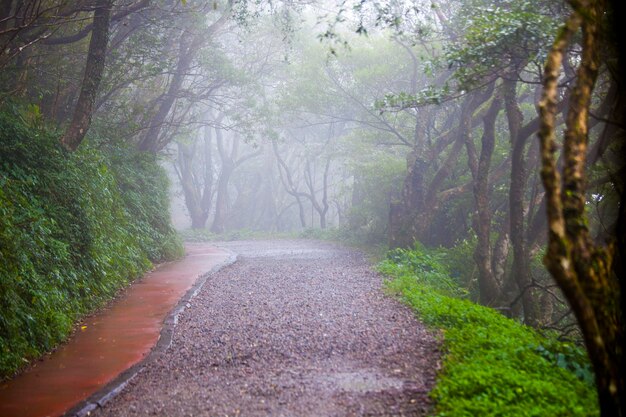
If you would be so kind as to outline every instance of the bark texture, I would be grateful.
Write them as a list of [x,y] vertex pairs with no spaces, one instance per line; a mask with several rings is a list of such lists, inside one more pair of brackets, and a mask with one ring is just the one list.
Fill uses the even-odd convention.
[[466,144],[470,169],[474,183],[473,189],[476,208],[476,214],[474,220],[474,227],[477,237],[477,243],[474,256],[479,272],[479,280],[480,302],[485,305],[494,305],[500,297],[501,290],[494,266],[494,260],[496,253],[492,252],[491,235],[492,210],[490,206],[491,196],[489,181],[489,174],[493,152],[495,147],[495,123],[503,101],[497,93],[483,119],[483,134],[481,140],[481,148],[479,156],[477,153],[470,135],[468,135]]
[[75,151],[84,138],[91,123],[94,107],[105,65],[105,61],[113,0],[100,0],[94,12],[92,36],[90,40],[88,54],[84,76],[79,97],[75,109],[72,121],[67,130],[61,139],[63,146],[71,151]]
[[[556,40],[548,56],[544,71],[543,92],[539,106],[541,118],[540,138],[542,165],[541,174],[546,193],[548,224],[548,246],[544,262],[567,298],[580,326],[594,371],[602,417],[626,415],[626,396],[623,371],[624,325],[620,297],[624,281],[613,273],[614,256],[618,254],[614,242],[603,244],[594,242],[590,235],[585,212],[587,180],[586,171],[586,157],[588,149],[588,120],[592,94],[600,65],[601,38],[607,7],[605,1],[571,1],[574,11]],[[568,106],[563,144],[563,169],[559,171],[556,158],[555,121],[558,84],[564,51],[579,28],[582,29],[582,54]]]
[[511,176],[509,196],[509,225],[513,254],[512,274],[519,290],[523,308],[524,322],[532,326],[537,326],[539,313],[536,292],[531,277],[529,256],[525,230],[525,193],[526,189],[527,169],[525,157],[526,142],[527,136],[522,131],[523,115],[517,102],[515,82],[507,80],[504,83],[504,97],[507,117],[511,140],[512,151],[511,156]]

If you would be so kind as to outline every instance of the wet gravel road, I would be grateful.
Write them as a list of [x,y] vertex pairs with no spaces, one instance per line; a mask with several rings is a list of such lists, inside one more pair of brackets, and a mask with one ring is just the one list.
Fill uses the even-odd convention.
[[432,334],[423,328],[406,307],[383,294],[381,277],[372,271],[362,254],[326,243],[284,240],[222,243],[217,245],[238,253],[238,261],[210,277],[198,295],[181,315],[170,347],[148,363],[117,397],[91,414],[98,416],[156,415],[161,416],[420,416],[426,414],[430,406],[427,394],[432,386],[439,357],[438,344]]

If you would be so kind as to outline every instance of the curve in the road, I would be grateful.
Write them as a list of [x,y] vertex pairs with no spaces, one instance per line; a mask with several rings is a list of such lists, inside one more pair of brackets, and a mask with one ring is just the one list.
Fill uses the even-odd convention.
[[426,416],[431,406],[428,394],[434,383],[439,361],[439,344],[436,337],[419,323],[410,309],[384,294],[381,277],[373,271],[363,255],[355,251],[327,243],[307,241],[281,240],[218,243],[238,254],[238,261],[214,274],[180,316],[169,348],[146,363],[143,369],[112,401],[94,411],[93,417],[145,416],[180,417],[186,416],[203,417],[227,416],[252,417],[323,417]]

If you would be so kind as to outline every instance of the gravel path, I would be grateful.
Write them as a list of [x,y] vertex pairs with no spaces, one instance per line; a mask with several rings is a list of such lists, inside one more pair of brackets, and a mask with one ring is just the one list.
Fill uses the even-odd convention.
[[147,365],[114,400],[92,414],[96,416],[154,415],[163,416],[316,416],[420,416],[426,414],[430,406],[427,393],[432,386],[439,358],[438,344],[432,334],[424,329],[408,309],[382,293],[380,277],[370,269],[364,257],[358,253],[328,244],[308,241],[253,241],[218,244],[239,254],[239,261],[210,277],[199,294],[179,318],[171,347]]

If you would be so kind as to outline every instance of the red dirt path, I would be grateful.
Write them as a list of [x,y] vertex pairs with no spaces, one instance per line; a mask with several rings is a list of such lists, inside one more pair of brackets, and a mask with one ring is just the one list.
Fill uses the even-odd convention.
[[191,244],[186,246],[187,254],[183,260],[164,265],[149,273],[130,287],[109,308],[94,316],[87,318],[80,330],[65,344],[44,360],[36,363],[24,373],[0,386],[0,417],[36,417],[61,415],[79,402],[87,398],[112,380],[122,372],[143,359],[151,350],[158,340],[164,319],[200,276],[227,260],[231,254],[205,244]]

